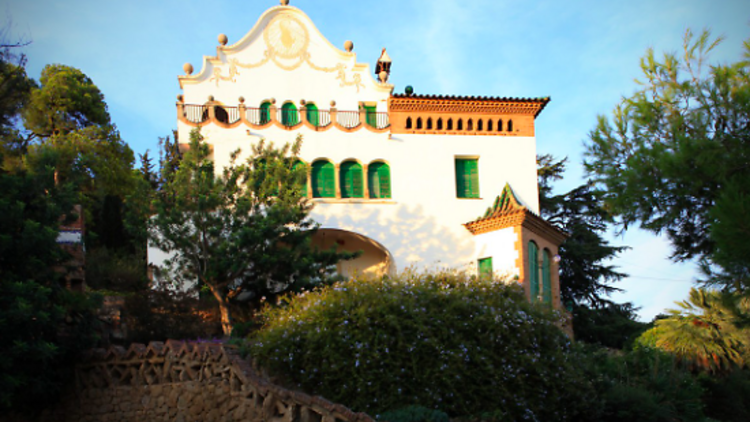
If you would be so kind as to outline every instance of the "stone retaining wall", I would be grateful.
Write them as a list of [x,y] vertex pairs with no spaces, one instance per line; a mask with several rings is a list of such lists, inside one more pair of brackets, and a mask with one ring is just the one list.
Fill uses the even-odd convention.
[[76,370],[75,388],[58,408],[43,413],[39,422],[90,421],[146,422],[155,421],[199,421],[203,422],[224,421],[331,422],[375,422],[367,414],[354,412],[341,405],[331,403],[323,398],[289,390],[271,383],[259,376],[249,363],[238,356],[236,352],[220,344],[193,344],[169,340],[165,343],[153,342],[148,345],[134,344],[127,350],[121,347],[112,347],[108,350],[97,349],[90,352]]

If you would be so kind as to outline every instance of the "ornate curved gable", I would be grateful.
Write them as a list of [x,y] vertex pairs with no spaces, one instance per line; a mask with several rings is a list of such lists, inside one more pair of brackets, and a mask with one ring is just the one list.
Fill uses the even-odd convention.
[[356,62],[356,54],[336,48],[324,37],[306,14],[297,8],[289,6],[276,6],[266,11],[251,30],[240,40],[230,45],[218,45],[216,57],[204,56],[202,68],[197,74],[179,76],[180,87],[187,91],[190,85],[209,83],[220,89],[233,85],[239,87],[256,85],[260,79],[265,84],[314,79],[316,84],[322,84],[335,95],[339,89],[348,93],[362,93],[367,91],[389,95],[393,88],[391,84],[377,82],[373,77],[369,64]]

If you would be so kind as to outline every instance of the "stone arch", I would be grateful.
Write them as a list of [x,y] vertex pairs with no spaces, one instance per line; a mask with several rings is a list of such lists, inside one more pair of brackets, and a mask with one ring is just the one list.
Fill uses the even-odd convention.
[[362,251],[361,255],[353,260],[341,261],[337,264],[337,271],[344,276],[349,277],[359,274],[375,276],[390,275],[395,274],[396,268],[395,261],[390,251],[380,243],[364,235],[350,231],[332,228],[320,228],[312,238],[312,246],[322,249],[329,249],[335,246],[338,251],[345,251],[349,252]]

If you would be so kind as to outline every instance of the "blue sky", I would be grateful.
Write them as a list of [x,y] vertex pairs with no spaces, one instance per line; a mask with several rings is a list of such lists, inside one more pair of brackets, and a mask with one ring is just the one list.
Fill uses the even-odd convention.
[[[686,28],[699,32],[706,27],[727,38],[710,57],[715,62],[734,62],[742,56],[742,42],[750,37],[750,1],[736,0],[525,1],[515,0],[381,0],[375,1],[291,0],[291,5],[304,10],[333,44],[342,47],[345,40],[353,40],[358,59],[373,64],[384,46],[393,60],[391,79],[397,93],[412,84],[416,93],[532,97],[551,96],[552,101],[537,119],[537,152],[569,157],[569,169],[559,190],[571,189],[581,183],[583,145],[599,114],[608,114],[623,95],[629,95],[637,88],[633,80],[639,76],[639,59],[650,46],[657,52],[679,52]],[[46,63],[60,63],[77,67],[93,79],[104,94],[113,119],[124,138],[137,153],[156,149],[157,139],[170,134],[176,126],[175,98],[180,92],[176,77],[188,61],[199,71],[203,55],[214,55],[219,32],[228,35],[230,44],[244,36],[267,8],[278,4],[278,0],[213,1],[9,0],[0,10],[11,23],[11,34],[33,42],[26,49],[29,75],[37,79]],[[626,235],[612,238],[613,243],[633,247],[614,263],[632,276],[618,286],[628,291],[614,298],[619,301],[629,300],[641,307],[640,317],[647,321],[677,300],[685,299],[696,275],[694,263],[676,265],[667,260],[671,249],[665,240],[633,228]]]

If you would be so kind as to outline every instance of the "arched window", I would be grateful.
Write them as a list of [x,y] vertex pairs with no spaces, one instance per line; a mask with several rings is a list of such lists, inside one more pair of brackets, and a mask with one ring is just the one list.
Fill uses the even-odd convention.
[[260,106],[259,113],[259,124],[265,124],[269,122],[270,122],[270,111],[271,103],[267,101],[263,102]]
[[551,274],[551,265],[550,252],[548,249],[544,249],[542,257],[542,292],[543,302],[548,304],[552,304],[552,297]]
[[503,120],[501,119],[499,119],[497,125],[497,131],[500,132],[503,130]]
[[477,129],[478,131],[482,131],[483,129],[483,121],[482,119],[478,119],[477,124]]
[[428,118],[427,120],[427,124],[426,128],[427,130],[431,130],[433,127],[433,123],[432,118]]
[[313,163],[311,171],[311,177],[313,196],[315,198],[333,198],[336,196],[335,185],[335,172],[334,165],[330,162],[326,160],[320,160]]
[[368,185],[370,198],[391,198],[391,190],[390,169],[388,164],[381,162],[373,162],[368,167]]
[[507,126],[507,130],[508,132],[512,132],[513,130],[513,124],[512,120],[508,120]]
[[299,121],[299,119],[296,106],[292,102],[288,102],[283,104],[281,110],[281,121],[284,126],[289,127],[296,125]]
[[320,122],[319,115],[319,111],[316,105],[311,103],[306,103],[306,118],[309,123],[314,126],[318,127]]
[[411,129],[412,127],[412,121],[411,117],[408,117],[406,121],[405,128],[407,129]]
[[226,110],[221,106],[216,105],[218,106],[214,106],[214,113],[215,119],[219,122],[226,124],[230,123],[229,122],[229,116]]
[[302,173],[299,179],[299,184],[302,197],[307,197],[308,193],[307,188],[307,177],[308,177],[306,164],[300,160],[296,160],[292,168],[293,172],[297,175],[297,172]]
[[442,130],[443,128],[443,122],[442,118],[439,118],[437,121],[437,130]]
[[473,121],[472,119],[468,119],[467,124],[467,131],[473,131]]
[[354,161],[344,161],[340,167],[340,176],[341,198],[363,198],[363,170],[361,165]]
[[488,119],[487,124],[487,131],[492,131],[493,129],[493,123],[492,119]]
[[422,119],[420,116],[418,119],[417,117],[416,128],[417,129],[422,129]]
[[463,129],[463,121],[462,119],[458,119],[457,124],[457,129],[458,131],[462,131]]
[[537,244],[532,241],[528,245],[528,268],[529,274],[528,278],[529,282],[529,288],[530,300],[533,302],[537,300],[539,295],[539,273],[538,250]]
[[447,122],[447,130],[451,131],[452,129],[453,131],[453,122],[452,118],[449,118]]

